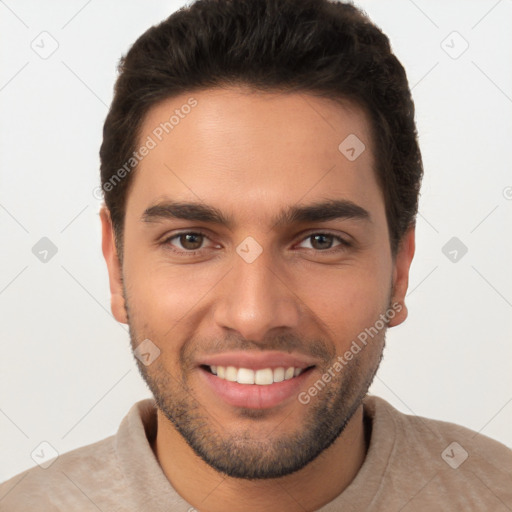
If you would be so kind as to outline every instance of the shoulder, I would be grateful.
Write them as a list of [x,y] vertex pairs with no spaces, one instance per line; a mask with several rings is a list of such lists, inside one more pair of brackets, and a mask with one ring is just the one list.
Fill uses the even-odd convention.
[[384,480],[393,488],[397,489],[404,486],[402,482],[407,481],[407,494],[419,511],[421,503],[434,504],[444,503],[472,510],[478,505],[482,509],[505,510],[504,504],[512,508],[512,450],[502,443],[466,427],[453,423],[400,412],[384,399],[374,396],[368,396],[365,401],[365,407],[373,417],[376,425],[385,425],[381,432],[393,433],[393,441],[386,473]]
[[88,510],[95,502],[95,496],[102,482],[116,480],[122,477],[118,468],[114,446],[115,435],[94,443],[60,455],[41,466],[35,466],[11,478],[0,485],[0,502],[2,511],[13,512],[31,510],[49,511],[60,510]]
[[[144,488],[137,487],[140,479],[153,482],[158,481],[164,489],[167,482],[159,467],[147,438],[155,435],[156,423],[156,412],[154,399],[145,399],[133,404],[121,423],[116,434],[96,442],[59,455],[45,463],[27,470],[0,484],[0,509],[4,512],[13,512],[35,510],[42,512],[104,510],[117,511],[121,506],[124,511],[142,508],[135,504],[142,501],[136,497],[144,493]],[[152,496],[148,496],[146,503]]]
[[[400,412],[388,402],[378,396],[369,396],[368,398],[374,409],[389,416],[395,425],[397,436],[406,438],[410,449],[416,446],[421,453],[427,445],[431,447],[429,451],[433,449],[441,449],[439,455],[441,459],[449,458],[453,451],[455,456],[459,461],[464,455],[463,450],[467,451],[467,458],[472,457],[477,458],[482,452],[495,463],[508,463],[511,471],[512,450],[503,443],[461,425],[450,422],[428,418],[422,416]],[[448,448],[448,452],[444,453],[445,448]]]

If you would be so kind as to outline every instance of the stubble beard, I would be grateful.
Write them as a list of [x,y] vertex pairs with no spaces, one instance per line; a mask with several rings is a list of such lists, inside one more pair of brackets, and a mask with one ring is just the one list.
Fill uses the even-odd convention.
[[[205,462],[216,470],[231,477],[245,479],[267,479],[283,477],[300,470],[315,459],[338,439],[365,397],[382,360],[386,329],[383,329],[372,341],[372,348],[365,347],[356,355],[306,404],[301,404],[297,399],[297,407],[303,408],[303,419],[293,432],[278,434],[279,424],[274,430],[259,438],[254,435],[254,429],[248,428],[230,433],[210,414],[205,406],[198,401],[188,383],[187,366],[182,364],[181,376],[173,376],[163,366],[161,357],[147,367],[136,358],[139,370],[155,399],[156,405],[196,454]],[[237,413],[244,418],[251,418],[256,422],[261,418],[265,419],[269,413],[264,410],[238,408]],[[128,301],[126,305],[132,349],[145,337],[138,335],[128,313]],[[332,367],[338,355],[336,354],[320,368],[316,368],[319,380]],[[373,351],[370,357],[364,357],[368,349]]]

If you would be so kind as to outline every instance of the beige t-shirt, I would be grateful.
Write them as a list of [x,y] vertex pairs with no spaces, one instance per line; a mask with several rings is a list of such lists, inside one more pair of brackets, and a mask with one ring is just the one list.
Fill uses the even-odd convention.
[[[403,414],[380,397],[369,395],[364,399],[364,413],[372,424],[370,445],[364,463],[350,485],[335,499],[321,508],[319,512],[399,511],[404,512],[443,511],[512,511],[512,450],[496,441],[456,424]],[[157,512],[188,512],[194,510],[173,488],[162,471],[149,443],[156,433],[156,411],[153,399],[147,399],[134,404],[122,422],[116,435],[59,456],[46,470],[37,466],[18,475],[0,485],[0,512],[50,511]]]

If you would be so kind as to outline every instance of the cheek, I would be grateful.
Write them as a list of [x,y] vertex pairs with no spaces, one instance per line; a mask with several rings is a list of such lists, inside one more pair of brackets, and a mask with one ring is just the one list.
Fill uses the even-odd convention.
[[165,261],[157,261],[153,258],[149,258],[140,252],[133,251],[130,256],[125,262],[125,279],[131,311],[136,312],[138,318],[155,333],[160,336],[164,336],[170,329],[174,329],[178,324],[183,327],[201,308],[202,300],[207,301],[209,296],[219,278],[213,269],[200,268],[194,265],[173,265]]
[[308,297],[304,301],[315,316],[330,328],[329,336],[337,336],[334,341],[339,340],[344,343],[348,343],[367,327],[372,326],[387,307],[389,294],[391,274],[381,260],[376,259],[373,265],[364,264],[336,269],[331,268],[318,273],[311,280],[315,285],[308,285],[296,294],[300,297]]

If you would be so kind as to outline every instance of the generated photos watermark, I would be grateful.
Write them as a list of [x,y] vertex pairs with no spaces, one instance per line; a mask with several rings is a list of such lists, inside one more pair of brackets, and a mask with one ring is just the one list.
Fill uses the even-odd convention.
[[298,394],[298,401],[302,404],[306,405],[310,403],[312,397],[317,396],[325,387],[348,363],[357,354],[368,344],[368,341],[378,335],[398,313],[402,311],[403,307],[401,303],[394,303],[385,313],[381,314],[372,326],[366,328],[358,334],[357,338],[353,340],[349,349],[342,355],[338,356],[336,360],[309,389]]
[[174,112],[167,121],[161,123],[153,129],[151,133],[136,151],[133,152],[131,157],[101,186],[97,187],[93,190],[93,196],[97,199],[102,199],[105,192],[111,192],[126,176],[132,172],[135,168],[152,150],[156,148],[161,141],[178,126],[198,103],[196,99],[192,97],[178,109],[175,109]]

